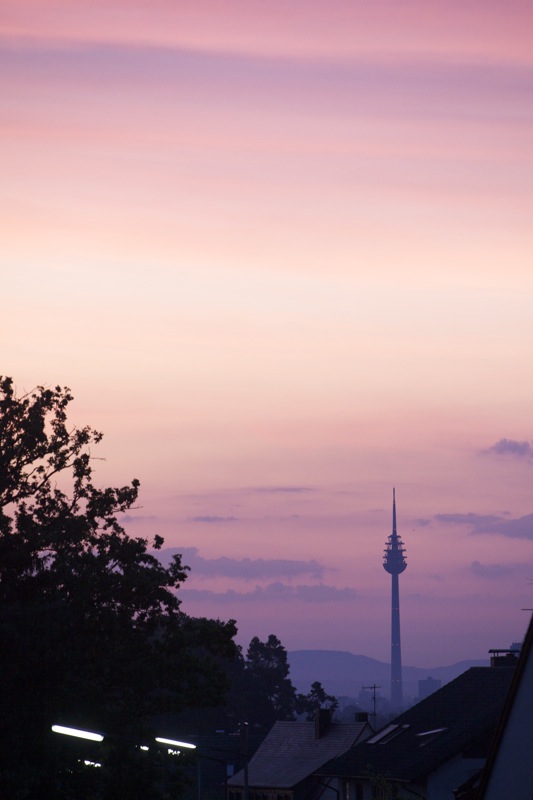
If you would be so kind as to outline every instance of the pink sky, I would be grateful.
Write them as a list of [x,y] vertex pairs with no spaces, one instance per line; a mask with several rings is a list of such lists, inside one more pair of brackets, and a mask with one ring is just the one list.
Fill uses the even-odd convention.
[[532,604],[533,346],[531,217],[533,193],[533,10],[529,2],[390,2],[263,0],[0,1],[1,68],[2,373],[12,376],[21,391],[41,383],[70,385],[76,397],[72,418],[105,431],[97,473],[102,483],[141,479],[141,506],[126,523],[132,535],[164,534],[167,546],[184,552],[193,569],[181,595],[187,613],[238,619],[240,643],[275,632],[287,648],[338,648],[388,660],[390,645],[390,579],[381,566],[382,547],[390,532],[392,487],[396,485],[399,529],[407,548],[408,568],[401,578],[403,662],[427,667],[485,655],[522,637]]

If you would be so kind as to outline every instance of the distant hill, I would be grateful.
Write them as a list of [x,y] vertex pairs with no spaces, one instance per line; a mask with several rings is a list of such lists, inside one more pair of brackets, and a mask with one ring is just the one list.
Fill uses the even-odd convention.
[[[365,656],[343,651],[319,650],[298,650],[288,652],[288,660],[290,667],[290,677],[298,692],[307,693],[313,681],[320,681],[325,691],[338,697],[345,696],[357,698],[362,687],[376,684],[380,686],[379,693],[384,697],[390,697],[390,664]],[[422,668],[411,666],[402,666],[404,697],[412,696],[416,698],[418,694],[418,681],[430,677],[441,681],[443,685],[452,680],[472,666],[489,666],[489,660],[471,660],[458,662],[452,665],[433,668]]]

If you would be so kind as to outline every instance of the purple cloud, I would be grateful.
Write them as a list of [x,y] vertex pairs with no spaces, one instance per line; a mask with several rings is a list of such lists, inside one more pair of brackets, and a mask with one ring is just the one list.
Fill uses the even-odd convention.
[[251,491],[259,493],[307,493],[314,492],[317,490],[315,488],[307,486],[268,486],[266,487],[253,487]]
[[341,589],[320,583],[317,585],[302,585],[295,588],[296,597],[306,602],[324,603],[325,602],[338,602],[351,601],[358,597],[356,590],[346,587]]
[[475,576],[485,578],[496,579],[510,574],[515,570],[511,567],[499,564],[483,564],[478,561],[473,561],[470,566],[470,570]]
[[203,515],[202,515],[198,516],[188,517],[186,521],[198,523],[217,524],[222,524],[236,521],[238,518],[234,516]]
[[469,525],[478,532],[487,527],[498,522],[502,518],[494,515],[482,515],[470,512],[469,513],[439,514],[435,515],[434,519],[445,524],[460,525]]
[[213,559],[206,559],[199,555],[197,548],[165,548],[156,555],[163,564],[170,563],[173,555],[177,553],[181,554],[183,563],[190,567],[193,575],[197,575],[213,577],[228,577],[247,580],[271,579],[279,577],[290,578],[303,575],[307,575],[319,580],[323,575],[325,568],[315,560],[306,561],[300,560],[276,559],[253,559],[247,558],[239,559],[224,557]]
[[210,590],[190,589],[180,589],[180,597],[185,600],[196,601],[207,601],[220,603],[245,602],[265,602],[281,600],[299,600],[305,603],[351,602],[358,597],[357,592],[350,588],[339,589],[323,584],[290,586],[277,581],[263,588],[256,586],[254,590],[249,592],[238,592],[234,590],[228,590],[224,592],[215,592]]
[[471,533],[476,534],[495,534],[510,538],[530,539],[533,540],[533,513],[516,519],[506,519],[502,517],[490,515],[481,515],[473,513],[466,514],[440,514],[435,516],[436,520],[444,524],[467,525],[471,528]]
[[528,460],[533,460],[533,448],[530,442],[526,441],[520,441],[504,438],[502,438],[492,446],[481,452],[486,455],[506,456],[508,455],[519,459]]

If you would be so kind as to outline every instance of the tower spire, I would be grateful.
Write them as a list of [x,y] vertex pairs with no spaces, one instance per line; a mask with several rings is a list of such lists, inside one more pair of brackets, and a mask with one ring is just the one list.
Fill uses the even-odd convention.
[[392,586],[391,621],[391,702],[394,708],[401,708],[403,701],[401,653],[399,594],[399,575],[406,569],[407,565],[404,546],[401,537],[397,534],[396,513],[395,488],[393,488],[393,508],[392,533],[388,538],[385,545],[383,567],[391,576]]

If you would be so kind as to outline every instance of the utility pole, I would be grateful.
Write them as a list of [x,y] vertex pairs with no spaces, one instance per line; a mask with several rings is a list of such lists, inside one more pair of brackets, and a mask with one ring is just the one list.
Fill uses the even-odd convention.
[[373,710],[372,714],[374,726],[374,730],[376,727],[376,690],[382,687],[374,684],[370,686],[364,686],[361,688],[372,690],[373,694]]

